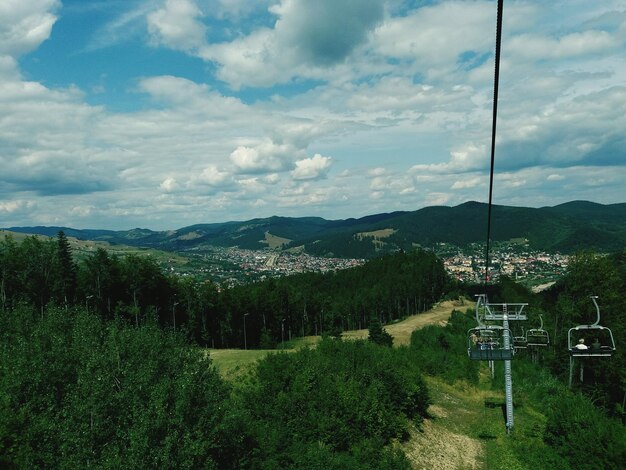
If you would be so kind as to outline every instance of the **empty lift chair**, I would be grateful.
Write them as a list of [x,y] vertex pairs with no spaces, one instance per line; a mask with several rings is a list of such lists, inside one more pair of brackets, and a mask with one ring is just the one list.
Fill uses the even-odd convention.
[[517,336],[513,336],[513,344],[514,348],[516,351],[520,350],[525,349],[529,346],[528,345],[527,339],[522,326],[522,334]]
[[529,329],[526,333],[526,340],[528,347],[533,348],[543,347],[547,347],[550,343],[549,336],[548,332],[543,329],[543,322],[542,315],[539,315],[540,320],[540,324],[539,328]]

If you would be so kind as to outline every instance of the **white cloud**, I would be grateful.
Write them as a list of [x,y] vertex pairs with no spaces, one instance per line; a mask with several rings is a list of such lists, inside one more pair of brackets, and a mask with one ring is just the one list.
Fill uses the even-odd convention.
[[60,5],[59,0],[3,0],[0,4],[0,55],[9,55],[15,57],[36,49],[41,43],[49,38],[53,26],[57,19],[54,13]]
[[296,168],[291,173],[292,178],[296,180],[307,180],[323,178],[325,177],[332,163],[332,159],[329,157],[323,156],[319,154],[315,154],[312,158],[303,159],[295,162]]
[[374,176],[370,182],[370,187],[373,191],[377,191],[379,192],[388,189],[390,181],[390,178],[385,176]]
[[176,190],[179,186],[177,182],[174,178],[170,177],[168,177],[161,183],[159,187],[165,192],[170,193]]
[[155,98],[172,104],[185,105],[204,99],[209,91],[208,85],[203,84],[199,84],[184,78],[173,76],[155,76],[141,79],[138,86],[140,90],[149,94]]
[[377,167],[369,170],[368,169],[368,174],[373,177],[379,177],[387,174],[388,173],[386,169],[382,167]]
[[294,48],[300,61],[317,65],[330,65],[344,60],[359,45],[365,42],[369,33],[383,17],[383,2],[379,0],[344,0],[340,2],[333,0],[318,0],[314,2],[307,0],[283,0],[282,2],[271,7],[270,11],[278,16],[275,28],[278,44],[284,48],[289,45]]
[[216,0],[204,0],[204,2],[207,6],[207,13],[221,19],[231,18],[236,21],[251,15],[253,12],[267,8],[267,0]]
[[228,42],[216,44],[205,44],[198,52],[199,56],[218,65],[217,75],[236,89],[245,86],[269,87],[277,83],[285,83],[299,77],[326,80],[332,67],[341,67],[360,45],[364,45],[376,24],[383,19],[383,2],[379,0],[346,0],[339,2],[332,0],[319,0],[312,2],[305,0],[283,0],[271,6],[269,11],[278,17],[273,28],[265,27],[256,29],[249,34]]
[[164,7],[147,15],[148,30],[151,38],[151,42],[155,45],[164,45],[176,49],[188,51],[196,50],[204,44],[206,31],[204,24],[199,20],[203,15],[201,11],[193,0],[166,0]]
[[485,183],[484,178],[478,177],[473,177],[462,180],[456,180],[450,188],[455,190],[462,189],[475,188]]
[[32,208],[36,204],[32,201],[22,200],[20,199],[18,200],[0,201],[0,211],[5,213],[10,214]]
[[17,63],[13,57],[7,56],[0,56],[0,80],[7,82],[11,81],[12,82],[19,81],[20,75]]
[[[91,52],[120,44],[145,34],[146,26],[146,16],[153,11],[155,7],[153,2],[149,1],[143,1],[134,8],[124,12],[96,29],[89,41],[84,47],[82,52]],[[89,7],[93,5],[93,8],[98,9],[97,5],[86,1],[84,7],[88,10],[83,14],[94,14],[88,11]],[[136,2],[127,2],[132,5]]]
[[240,173],[270,173],[290,170],[293,166],[293,160],[303,152],[288,144],[276,144],[271,141],[267,140],[254,146],[238,146],[230,155],[230,159]]
[[280,176],[275,173],[271,173],[273,174],[266,175],[263,179],[264,182],[268,184],[273,185],[277,184],[280,180]]
[[483,32],[493,30],[494,16],[494,8],[491,2],[462,2],[452,1],[416,9],[403,17],[390,19],[376,29],[374,45],[375,51],[382,56],[408,61],[416,66],[410,70],[416,70],[430,78],[444,79],[444,75],[454,70],[460,54],[466,51],[491,51],[494,37]]
[[589,30],[589,31],[578,32],[569,34],[557,39],[547,37],[534,34],[522,34],[514,37],[507,44],[507,53],[526,59],[538,60],[545,59],[559,59],[570,58],[578,56],[599,53],[609,49],[613,49],[620,46],[620,41],[615,37],[604,31]]
[[463,146],[453,149],[450,153],[451,158],[448,162],[431,164],[420,164],[412,166],[410,171],[416,174],[421,173],[432,174],[449,175],[469,172],[489,167],[489,154],[486,145],[480,144],[469,143]]
[[216,62],[219,66],[217,76],[237,89],[245,85],[267,87],[271,86],[278,82],[287,82],[291,76],[297,75],[299,69],[291,51],[281,51],[271,30],[266,28],[256,30],[247,36],[224,43],[206,45],[200,49],[199,54],[204,60]]
[[71,208],[69,212],[72,216],[76,216],[82,218],[90,216],[95,208],[93,207],[95,206],[87,205],[82,205],[78,206],[75,206]]
[[[55,1],[0,2],[0,53],[0,212],[2,225],[21,220],[20,224],[52,222],[125,227],[150,224],[163,228],[212,220],[245,219],[269,210],[287,215],[358,216],[393,210],[412,210],[428,204],[457,204],[469,199],[484,200],[489,162],[495,4],[489,1],[443,1],[408,9],[388,2],[382,14],[379,2],[279,0],[227,0],[135,1],[121,16],[109,15],[99,23],[82,54],[148,34],[153,44],[203,58],[210,63],[193,69],[175,68],[198,60],[171,60],[177,52],[148,51],[160,60],[161,76],[124,75],[120,64],[118,92],[139,92],[137,107],[129,100],[123,113],[87,103],[104,102],[116,92],[109,78],[105,92],[94,98],[97,80],[80,86],[52,87],[53,75],[37,76],[36,54],[24,58],[24,72],[16,59],[48,39],[56,15],[71,11],[63,21],[75,21],[77,7],[99,14],[110,2],[60,8]],[[574,0],[566,11],[549,2],[519,2],[506,6],[496,160],[496,202],[547,205],[573,199],[623,202],[626,108],[625,67],[622,57],[626,29],[619,2],[589,2]],[[68,83],[90,73],[67,70]],[[15,201],[37,201],[32,206]]]
[[426,204],[429,206],[434,206],[445,205],[450,199],[450,195],[446,193],[431,192],[426,197]]
[[202,172],[197,179],[199,183],[208,185],[213,187],[222,188],[226,188],[232,185],[233,181],[232,176],[229,172],[221,170],[215,165],[208,165]]

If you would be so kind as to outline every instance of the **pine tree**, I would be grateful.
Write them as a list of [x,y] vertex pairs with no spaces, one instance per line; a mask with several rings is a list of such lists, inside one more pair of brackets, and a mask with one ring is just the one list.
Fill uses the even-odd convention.
[[391,347],[393,343],[393,338],[382,326],[380,322],[376,317],[369,323],[369,333],[368,340],[377,344]]
[[70,245],[64,232],[60,230],[57,236],[57,252],[58,284],[56,287],[57,300],[67,306],[69,303],[73,303],[77,285],[77,269],[72,257],[72,253]]

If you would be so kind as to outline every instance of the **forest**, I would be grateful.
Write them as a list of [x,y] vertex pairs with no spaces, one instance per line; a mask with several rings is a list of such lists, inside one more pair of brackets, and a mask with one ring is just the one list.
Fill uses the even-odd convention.
[[[340,341],[340,331],[364,327],[382,334],[379,326],[428,309],[436,301],[481,293],[486,287],[455,284],[446,275],[441,262],[427,251],[400,252],[373,260],[360,267],[334,273],[297,275],[223,290],[213,283],[169,276],[150,258],[131,255],[119,259],[100,249],[79,262],[74,259],[64,233],[49,241],[29,237],[19,244],[9,237],[0,242],[0,466],[11,468],[64,467],[132,468],[143,467],[212,468],[298,468],[315,463],[311,468],[411,468],[407,460],[393,443],[406,438],[410,426],[418,426],[428,416],[429,392],[422,376],[438,376],[449,382],[477,382],[479,365],[466,359],[466,331],[474,325],[473,312],[455,312],[446,327],[434,326],[414,332],[409,348],[391,348],[383,333],[381,341]],[[601,256],[584,251],[573,257],[566,275],[550,290],[537,296],[506,277],[486,289],[492,302],[530,302],[529,323],[537,322],[541,313],[552,342],[537,362],[523,357],[515,362],[522,376],[520,393],[539,403],[547,418],[542,432],[543,456],[519,444],[518,457],[529,465],[546,457],[554,468],[579,468],[580,458],[598,468],[618,468],[626,458],[624,423],[626,314],[626,253]],[[603,324],[611,328],[618,348],[612,358],[588,362],[583,379],[568,389],[569,355],[566,346],[569,327],[594,322],[596,312],[588,296],[598,294]],[[320,335],[324,338],[317,348],[267,356],[250,375],[235,384],[223,381],[204,348],[273,348],[295,336]]]
[[8,236],[0,244],[1,267],[0,278],[1,307],[6,310],[25,302],[43,312],[49,304],[65,307],[82,306],[106,320],[118,318],[138,326],[150,318],[162,327],[180,330],[198,344],[217,348],[230,347],[273,347],[279,342],[296,336],[329,334],[336,336],[346,329],[365,328],[373,315],[384,323],[426,310],[442,296],[447,282],[443,264],[431,253],[421,251],[402,253],[374,260],[359,269],[338,271],[327,275],[311,273],[260,282],[223,290],[211,282],[200,282],[188,277],[167,276],[151,257],[132,255],[119,258],[100,248],[77,264],[74,260],[64,232],[60,232],[55,240],[43,240],[28,236],[20,245]]

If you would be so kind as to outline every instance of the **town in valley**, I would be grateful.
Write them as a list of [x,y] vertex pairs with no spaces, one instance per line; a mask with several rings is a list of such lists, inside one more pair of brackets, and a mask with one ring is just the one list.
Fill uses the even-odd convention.
[[[367,259],[353,259],[311,256],[303,252],[293,252],[266,250],[252,250],[228,247],[204,247],[189,250],[181,253],[190,261],[184,264],[165,262],[165,268],[172,274],[185,277],[189,276],[212,281],[223,287],[229,287],[240,284],[265,280],[265,279],[309,272],[327,272],[351,268],[365,263]],[[531,288],[549,285],[557,280],[565,271],[568,265],[569,255],[532,250],[525,243],[509,242],[498,242],[490,253],[489,278],[494,281],[503,274]],[[485,272],[484,244],[474,243],[462,249],[448,243],[440,243],[430,249],[440,257],[449,275],[455,280],[466,283],[484,282]]]

